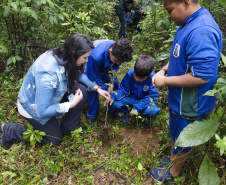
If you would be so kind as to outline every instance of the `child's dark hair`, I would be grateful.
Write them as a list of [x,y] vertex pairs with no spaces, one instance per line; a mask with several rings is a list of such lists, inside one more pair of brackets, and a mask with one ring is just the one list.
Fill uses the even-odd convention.
[[143,55],[139,57],[136,62],[134,67],[134,71],[136,75],[136,76],[141,78],[149,76],[153,70],[155,64],[155,60],[151,57],[146,55]]
[[120,62],[128,61],[132,60],[132,54],[133,50],[131,44],[131,42],[126,38],[121,38],[117,40],[112,46],[112,55],[116,57]]
[[[170,2],[181,3],[184,1],[182,0],[163,0],[163,2],[170,3]],[[199,3],[199,0],[193,0],[194,3]]]

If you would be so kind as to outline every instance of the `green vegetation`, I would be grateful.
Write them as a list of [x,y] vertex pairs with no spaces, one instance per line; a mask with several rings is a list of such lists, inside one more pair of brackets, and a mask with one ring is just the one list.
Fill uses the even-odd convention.
[[[121,121],[108,114],[109,140],[108,146],[102,143],[102,130],[104,126],[106,111],[105,107],[101,106],[98,120],[98,127],[93,129],[89,128],[86,123],[86,115],[87,107],[85,105],[80,125],[87,128],[86,134],[81,135],[81,129],[74,132],[69,136],[63,137],[63,142],[60,146],[40,145],[39,142],[44,133],[35,131],[30,126],[24,136],[32,143],[17,143],[9,150],[5,150],[0,146],[0,184],[137,184],[154,184],[153,180],[145,176],[147,170],[158,165],[158,159],[170,155],[170,141],[168,124],[167,87],[159,89],[160,98],[157,104],[161,111],[156,119],[151,120],[151,129],[141,128],[142,117],[137,116],[127,125],[122,125]],[[25,74],[29,67],[40,54],[47,50],[61,45],[67,37],[74,33],[85,33],[93,40],[100,39],[117,39],[119,22],[113,7],[116,1],[95,0],[4,0],[0,2],[0,61],[0,123],[8,121],[28,125],[27,121],[21,117],[16,108],[17,96]],[[205,179],[212,184],[226,184],[226,172],[225,168],[226,152],[226,120],[225,116],[226,86],[226,61],[225,57],[226,51],[225,40],[224,38],[221,64],[219,68],[219,78],[213,90],[205,94],[217,97],[217,105],[210,117],[198,124],[203,127],[199,129],[193,124],[181,134],[180,144],[184,146],[194,146],[189,157],[182,171],[182,177],[176,179],[176,184],[208,184]],[[146,7],[147,16],[141,23],[142,33],[127,28],[127,36],[132,42],[134,50],[133,59],[130,63],[123,64],[119,71],[119,80],[121,80],[128,69],[132,68],[137,58],[142,54],[153,56],[157,62],[154,71],[158,71],[167,61],[176,28],[173,23],[168,20],[167,14],[162,5],[152,4],[154,5]],[[226,31],[225,23],[226,19],[225,13],[226,5],[225,0],[200,0],[201,4],[210,10],[220,27],[225,39]]]

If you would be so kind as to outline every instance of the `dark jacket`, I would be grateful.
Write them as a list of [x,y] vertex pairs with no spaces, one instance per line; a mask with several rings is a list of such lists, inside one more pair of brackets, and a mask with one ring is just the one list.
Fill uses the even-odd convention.
[[132,4],[133,2],[133,0],[123,0],[119,1],[117,5],[114,7],[117,9],[124,10],[127,14],[127,12],[131,12],[131,10],[129,4]]

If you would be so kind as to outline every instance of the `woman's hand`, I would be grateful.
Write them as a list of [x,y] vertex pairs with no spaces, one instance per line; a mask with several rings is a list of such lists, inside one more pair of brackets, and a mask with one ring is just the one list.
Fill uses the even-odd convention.
[[76,92],[74,96],[72,101],[70,103],[70,108],[74,108],[83,98],[83,94],[81,90],[79,89],[74,92]]
[[102,89],[98,88],[97,91],[98,92],[100,96],[102,96],[107,100],[109,100],[111,96],[110,96],[109,92],[106,91]]

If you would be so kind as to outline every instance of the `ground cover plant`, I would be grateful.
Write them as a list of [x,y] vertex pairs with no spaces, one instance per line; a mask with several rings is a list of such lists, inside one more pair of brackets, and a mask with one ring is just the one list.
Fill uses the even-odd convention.
[[[81,120],[81,126],[87,128],[86,134],[80,135],[81,129],[74,131],[71,136],[64,136],[61,146],[40,145],[39,142],[43,133],[36,132],[30,127],[25,136],[30,142],[26,143],[17,143],[9,150],[5,150],[0,146],[0,184],[125,184],[156,184],[147,174],[150,169],[157,166],[159,159],[170,155],[170,141],[168,124],[167,87],[159,89],[160,97],[157,104],[161,111],[156,119],[152,119],[150,128],[141,128],[142,117],[139,115],[133,118],[129,124],[123,125],[121,121],[110,114],[107,115],[107,123],[109,131],[107,144],[102,142],[106,115],[106,108],[102,105],[100,109],[100,113],[97,120],[98,126],[92,129],[87,125],[86,120],[87,105],[84,106],[83,114]],[[16,105],[17,97],[25,73],[36,57],[46,50],[58,46],[71,34],[76,32],[85,33],[93,39],[117,39],[119,22],[114,11],[115,1],[95,0],[90,1],[78,0],[74,1],[29,0],[24,1],[16,0],[5,0],[0,3],[0,14],[3,19],[0,20],[0,61],[0,123],[8,121],[23,124],[29,124],[18,114]],[[182,176],[175,180],[175,184],[226,184],[226,143],[225,139],[226,135],[225,105],[226,77],[225,57],[223,54],[219,70],[219,78],[213,90],[206,94],[217,97],[217,105],[210,118],[206,119],[203,125],[208,126],[205,133],[198,132],[190,138],[193,127],[182,135],[181,144],[194,146],[188,159],[182,170]],[[142,53],[153,56],[157,62],[154,71],[158,71],[167,61],[170,48],[176,28],[168,19],[163,6],[155,3],[146,8],[147,17],[141,22],[142,32],[138,33],[131,29],[127,28],[127,34],[132,43],[134,50],[133,59],[130,63],[123,64],[119,72],[119,82],[128,70],[132,68],[136,60]],[[225,38],[225,10],[226,4],[218,0],[213,1],[203,0],[202,2],[211,12],[217,21]],[[226,54],[225,39],[222,53]],[[203,134],[202,138],[194,136]],[[212,182],[211,178],[217,181]]]

